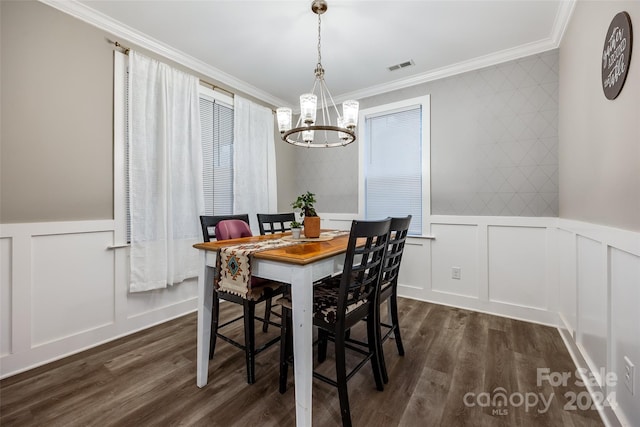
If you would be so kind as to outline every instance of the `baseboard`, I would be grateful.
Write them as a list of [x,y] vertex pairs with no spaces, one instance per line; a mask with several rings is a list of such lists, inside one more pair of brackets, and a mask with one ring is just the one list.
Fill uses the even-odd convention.
[[[577,369],[589,369],[586,361],[582,355],[579,349],[568,330],[562,326],[557,329]],[[601,406],[597,409],[604,424],[608,427],[631,427],[631,424],[625,422],[621,422],[621,418],[624,419],[621,413],[619,418],[614,409],[610,404]],[[592,386],[589,381],[584,381],[584,382],[593,402],[598,401],[595,395],[602,395],[606,393],[598,386]]]

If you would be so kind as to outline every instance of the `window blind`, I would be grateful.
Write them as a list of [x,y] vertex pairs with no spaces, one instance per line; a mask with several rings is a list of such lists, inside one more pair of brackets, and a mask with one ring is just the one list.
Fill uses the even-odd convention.
[[205,202],[205,215],[228,215],[233,213],[233,109],[207,98],[201,97],[200,102],[203,156],[203,175]]
[[365,118],[366,131],[365,152],[365,218],[372,219],[412,215],[412,219],[409,234],[420,235],[422,231],[422,126],[421,119],[422,115],[421,106],[405,110]]

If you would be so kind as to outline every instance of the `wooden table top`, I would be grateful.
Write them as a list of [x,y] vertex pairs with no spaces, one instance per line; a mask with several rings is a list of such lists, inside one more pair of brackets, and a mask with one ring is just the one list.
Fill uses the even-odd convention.
[[[253,256],[258,259],[263,259],[283,262],[291,264],[304,265],[311,263],[345,252],[348,244],[349,234],[339,236],[335,236],[332,240],[319,242],[303,242],[288,246],[256,252]],[[216,251],[223,247],[254,242],[281,238],[291,234],[291,232],[269,235],[265,235],[218,241],[199,243],[192,246],[201,250]]]

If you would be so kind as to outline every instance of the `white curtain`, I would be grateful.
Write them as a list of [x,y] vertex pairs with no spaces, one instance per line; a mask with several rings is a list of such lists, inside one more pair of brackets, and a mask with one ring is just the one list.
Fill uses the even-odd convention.
[[129,165],[131,232],[130,273],[130,292],[136,292],[162,288],[198,275],[198,252],[191,245],[202,240],[198,217],[204,210],[202,171],[201,129],[199,108],[198,79],[159,62],[131,51],[129,61],[130,82],[129,95]]
[[277,212],[277,198],[276,165],[274,139],[274,117],[271,110],[235,95],[234,103],[234,214],[248,213],[254,234],[258,234],[256,213],[272,213]]

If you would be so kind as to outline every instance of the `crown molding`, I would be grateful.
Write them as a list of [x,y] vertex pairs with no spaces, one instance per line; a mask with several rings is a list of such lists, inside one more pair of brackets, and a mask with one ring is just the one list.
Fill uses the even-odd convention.
[[141,47],[187,67],[207,77],[217,81],[237,91],[245,93],[273,106],[289,106],[288,102],[278,98],[244,81],[234,77],[208,64],[157,40],[141,32],[92,9],[75,0],[39,0],[40,2],[107,32],[130,43]]
[[563,0],[560,4],[554,23],[551,35],[551,39],[554,40],[556,47],[560,46],[562,39],[567,28],[575,7],[577,0]]
[[559,47],[563,36],[572,14],[577,0],[561,0],[551,33],[548,38],[475,58],[409,77],[347,93],[334,97],[336,104],[348,99],[361,99],[405,88],[475,70],[555,49]]
[[[218,81],[238,91],[248,94],[273,106],[286,106],[296,108],[289,103],[178,50],[173,48],[84,5],[76,0],[38,0],[41,2],[141,47],[181,64],[210,78]],[[542,40],[482,56],[402,79],[350,92],[334,97],[336,105],[348,99],[361,99],[413,86],[513,60],[551,50],[559,47],[574,9],[577,0],[561,0],[550,36]]]
[[348,99],[361,99],[437,80],[445,78],[466,72],[487,67],[554,49],[557,47],[552,39],[546,39],[541,41],[535,42],[504,50],[450,65],[424,73],[382,84],[344,94],[334,98],[336,104]]

